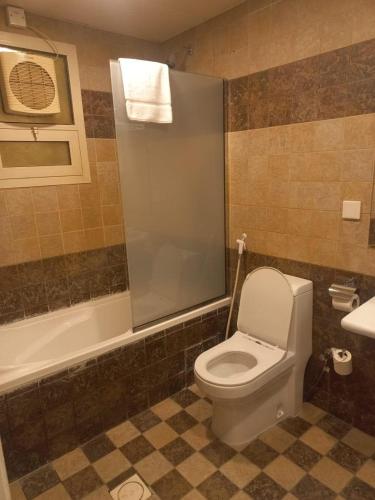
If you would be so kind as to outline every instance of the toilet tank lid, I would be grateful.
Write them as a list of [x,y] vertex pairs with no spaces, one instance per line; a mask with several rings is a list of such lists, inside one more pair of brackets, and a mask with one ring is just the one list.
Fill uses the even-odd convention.
[[293,295],[296,296],[306,292],[312,290],[313,286],[313,285],[312,281],[305,279],[285,274],[284,275],[288,281],[292,289]]

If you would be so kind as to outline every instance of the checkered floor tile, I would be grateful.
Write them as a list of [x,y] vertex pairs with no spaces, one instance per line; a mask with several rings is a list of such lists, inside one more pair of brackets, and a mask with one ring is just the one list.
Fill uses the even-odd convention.
[[64,500],[72,499],[111,500],[109,491],[137,472],[153,493],[153,497],[168,500],[191,499],[224,500],[228,499],[241,500],[252,498],[258,500],[337,498],[352,500],[375,500],[375,439],[309,403],[305,404],[299,416],[287,419],[269,430],[242,449],[233,449],[215,438],[210,430],[211,404],[199,392],[194,385],[123,423],[60,458],[12,484],[11,488],[13,500],[35,499],[42,500]]

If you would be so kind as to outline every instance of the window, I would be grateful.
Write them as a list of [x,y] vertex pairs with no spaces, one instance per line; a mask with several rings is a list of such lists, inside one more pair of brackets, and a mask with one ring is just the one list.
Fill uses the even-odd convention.
[[[54,73],[51,80],[41,70],[25,73],[17,70],[16,80],[13,71],[9,70],[9,95],[5,96],[5,74],[2,66],[2,83],[0,105],[0,188],[6,188],[90,182],[90,172],[89,168],[76,51],[73,45],[54,42],[58,51],[58,56],[46,51],[45,41],[37,38],[3,32],[0,32],[0,48],[7,52],[16,52],[22,58],[38,61],[46,61],[46,69]],[[48,95],[52,95],[50,87],[55,83],[59,104],[52,114],[28,114],[9,111],[6,99],[17,97],[22,105],[35,101],[35,95],[30,94],[30,88],[34,80],[48,83]],[[24,63],[16,61],[15,68]],[[49,99],[46,105],[51,104],[53,99]],[[24,96],[29,92],[30,100]],[[0,57],[0,64],[5,64]],[[28,61],[28,65],[35,63]],[[14,92],[15,84],[17,92]]]

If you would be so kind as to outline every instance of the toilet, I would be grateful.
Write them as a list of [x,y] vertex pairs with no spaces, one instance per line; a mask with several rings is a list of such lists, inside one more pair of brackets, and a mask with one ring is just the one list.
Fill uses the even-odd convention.
[[312,350],[312,281],[287,275],[274,268],[261,267],[248,274],[244,282],[241,293],[237,324],[237,330],[233,336],[198,356],[194,369],[196,382],[201,391],[213,402],[212,429],[213,433],[224,442],[235,447],[244,446],[265,430],[287,417],[296,415],[302,406],[304,372]]

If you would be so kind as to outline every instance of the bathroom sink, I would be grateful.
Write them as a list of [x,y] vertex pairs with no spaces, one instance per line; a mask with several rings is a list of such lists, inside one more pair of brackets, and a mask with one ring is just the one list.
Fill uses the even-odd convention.
[[343,318],[341,322],[341,326],[346,330],[365,336],[367,336],[371,338],[375,338],[375,296],[354,310]]

